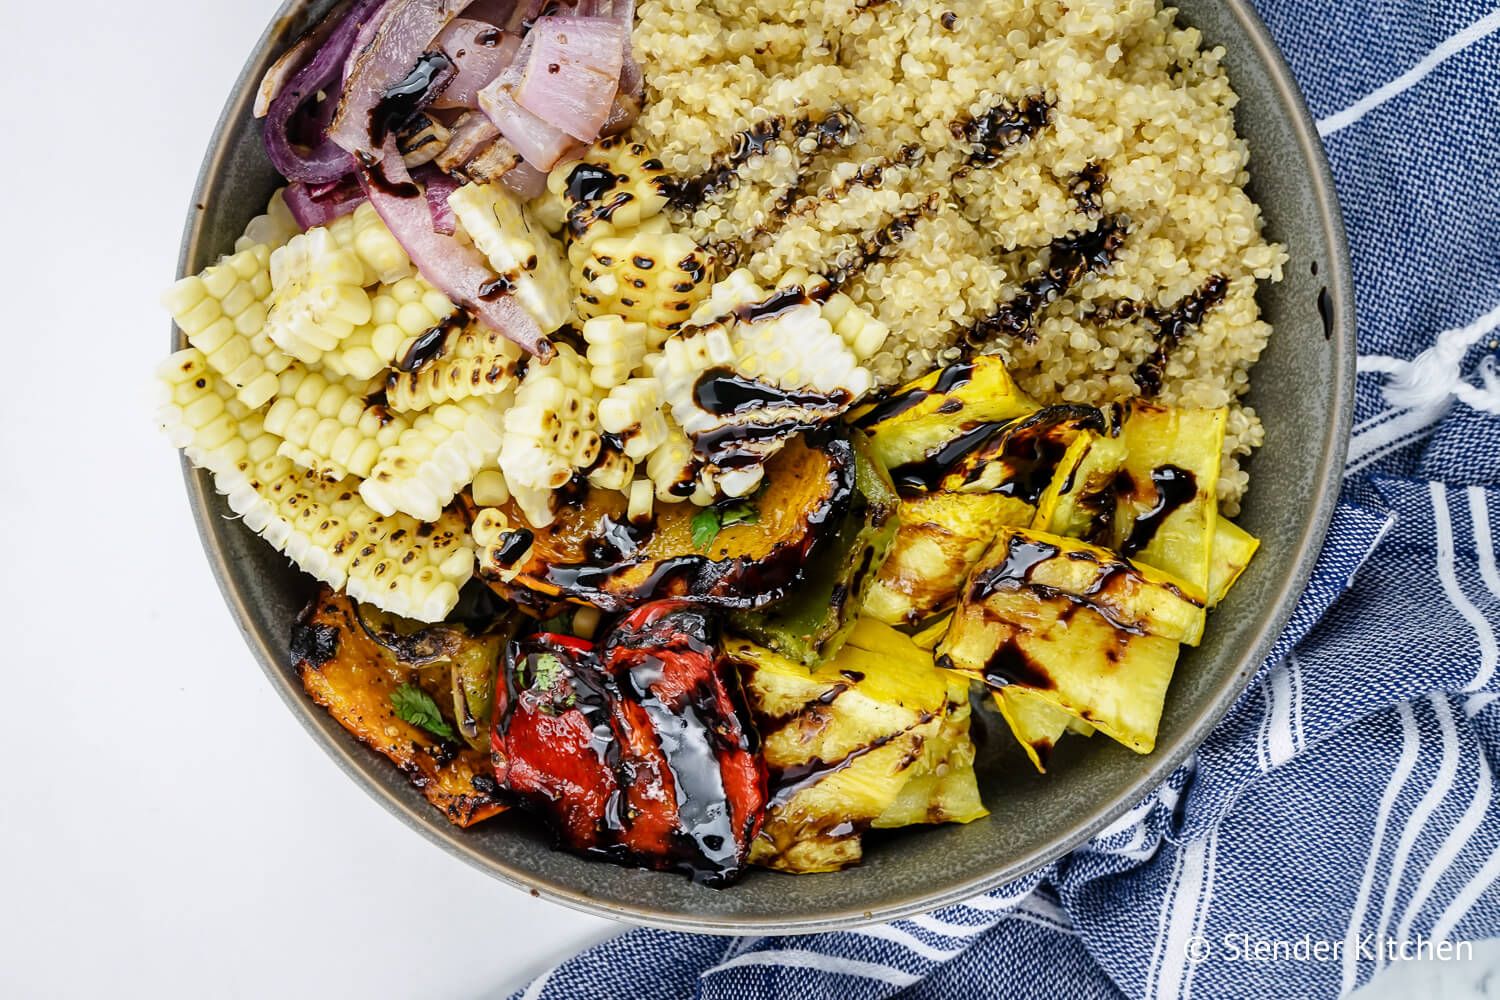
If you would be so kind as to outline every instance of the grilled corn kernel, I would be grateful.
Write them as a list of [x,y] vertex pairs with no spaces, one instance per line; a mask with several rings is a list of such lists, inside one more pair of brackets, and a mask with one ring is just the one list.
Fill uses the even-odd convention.
[[285,202],[284,196],[285,188],[280,188],[272,196],[264,213],[251,220],[242,236],[236,241],[235,252],[241,252],[262,244],[273,251],[288,242],[302,231]]
[[598,459],[589,473],[588,478],[589,483],[596,488],[624,492],[635,476],[636,463],[617,450],[611,447],[605,447],[601,451]]
[[270,256],[270,275],[273,292],[266,330],[274,343],[291,356],[308,363],[319,363],[325,352],[333,350],[359,326],[370,321],[372,313],[370,298],[363,287],[364,266],[354,252],[341,246],[327,229],[319,228],[296,237]]
[[532,537],[523,526],[514,524],[503,511],[493,508],[479,510],[473,521],[470,532],[477,547],[480,572],[485,577],[508,582],[513,579],[530,554]]
[[437,525],[423,525],[408,517],[382,518],[360,500],[353,480],[331,483],[278,454],[282,439],[265,429],[259,412],[246,408],[210,367],[201,352],[191,348],[173,355],[158,369],[158,384],[163,397],[158,418],[174,444],[183,448],[190,461],[212,474],[216,488],[246,524],[315,578],[395,614],[426,621],[441,621],[457,602],[459,589],[473,573],[473,555],[460,519],[447,514]]
[[367,477],[383,451],[394,445],[409,425],[405,419],[369,399],[364,387],[331,380],[297,363],[281,374],[279,395],[264,416],[265,428],[283,439],[278,452],[325,479],[336,481],[350,476]]
[[598,455],[602,444],[593,386],[586,363],[570,346],[559,344],[557,356],[547,365],[531,365],[516,394],[514,406],[504,415],[505,440],[500,452],[500,463],[513,494],[519,487],[554,491],[569,482],[577,471],[591,467]]
[[618,316],[601,316],[587,321],[582,328],[582,334],[587,344],[587,357],[593,382],[598,388],[607,390],[623,385],[641,366],[647,352],[647,328],[645,324],[629,322]]
[[277,376],[291,361],[267,336],[268,301],[272,292],[269,264],[271,252],[266,246],[256,246],[225,258],[196,276],[184,277],[166,292],[162,301],[192,346],[202,351],[209,366],[225,380],[245,405],[254,408],[263,405],[277,392]]
[[544,333],[551,333],[568,321],[573,311],[568,269],[560,245],[538,224],[531,221],[520,201],[500,184],[467,184],[453,193],[448,201],[459,225],[488,260],[508,294],[530,313]]
[[703,474],[703,464],[694,453],[692,444],[681,429],[669,423],[666,438],[650,455],[646,462],[646,474],[654,486],[656,499],[663,503],[679,503],[690,500],[700,506],[706,506],[714,502],[714,490]]
[[376,282],[387,285],[396,283],[413,275],[415,270],[408,254],[368,201],[358,206],[352,215],[352,236],[349,246],[367,268],[366,276],[373,279],[365,281],[366,285]]
[[475,478],[470,490],[471,499],[480,507],[497,507],[511,498],[503,473],[496,469],[487,469],[480,472]]
[[778,284],[779,290],[799,286],[813,300],[821,303],[822,317],[842,339],[859,363],[865,364],[880,353],[890,335],[890,328],[857,304],[847,294],[833,291],[827,279],[798,269],[794,269],[784,274]]
[[601,430],[620,439],[623,453],[635,462],[643,461],[667,440],[669,431],[667,420],[663,414],[660,384],[653,378],[636,378],[614,388],[597,406]]
[[449,333],[439,357],[413,371],[396,371],[389,376],[386,386],[388,403],[392,409],[399,411],[426,409],[445,402],[454,402],[473,397],[497,396],[513,389],[524,351],[500,333],[477,324]]
[[638,230],[593,240],[574,268],[574,282],[578,290],[577,311],[585,319],[613,314],[649,326],[648,346],[653,350],[682,328],[695,309],[708,297],[713,270],[713,257],[683,233]]
[[182,449],[193,464],[214,474],[226,473],[242,461],[259,461],[276,454],[279,438],[264,431],[261,415],[239,401],[234,390],[212,369],[203,353],[195,348],[189,348],[169,356],[157,369],[156,382],[159,394],[157,415],[159,425],[174,446]]
[[630,522],[644,522],[650,520],[654,512],[655,490],[654,485],[648,480],[637,480],[629,485],[627,515]]
[[[582,159],[559,165],[548,176],[548,190],[564,202],[567,229],[572,240],[584,243],[603,235],[636,227],[660,214],[667,204],[666,177],[662,163],[651,155],[643,145],[614,137],[602,140],[589,149]],[[597,183],[588,183],[593,178],[605,179]]]
[[312,576],[336,588],[344,588],[351,597],[404,617],[430,622],[442,620],[457,603],[459,590],[473,574],[473,551],[460,517],[448,514],[438,524],[422,524],[406,516],[382,517],[361,502],[352,480],[331,484],[302,469],[281,455],[256,463],[246,462],[226,476],[216,477],[216,486],[243,522]]
[[330,371],[341,376],[371,378],[398,362],[416,340],[454,314],[458,308],[440,292],[418,275],[374,289],[371,296],[371,320],[351,333],[335,350],[325,354],[321,364]]
[[398,511],[425,521],[436,521],[444,508],[484,468],[491,464],[501,444],[503,425],[501,401],[487,398],[471,398],[458,403],[445,404],[418,416],[393,446],[383,451],[371,474],[360,487],[361,496],[378,512],[388,516]]

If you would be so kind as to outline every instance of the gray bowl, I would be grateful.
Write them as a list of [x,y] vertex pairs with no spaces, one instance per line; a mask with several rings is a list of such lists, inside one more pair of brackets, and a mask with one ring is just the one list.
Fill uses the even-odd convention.
[[[1333,185],[1313,122],[1273,41],[1245,0],[1179,0],[1182,21],[1198,26],[1210,44],[1226,45],[1228,70],[1239,96],[1238,125],[1252,147],[1253,195],[1264,209],[1269,236],[1287,246],[1291,258],[1284,283],[1262,290],[1262,309],[1277,331],[1255,373],[1251,402],[1265,418],[1266,440],[1253,465],[1254,485],[1240,523],[1264,540],[1260,555],[1212,622],[1204,645],[1184,655],[1167,700],[1156,753],[1142,758],[1103,738],[1063,741],[1051,776],[1036,776],[994,717],[983,720],[980,784],[992,816],[964,827],[921,828],[872,841],[862,866],[837,874],[793,876],[757,870],[725,892],[700,888],[678,876],[622,869],[553,851],[546,833],[523,816],[506,816],[467,833],[451,827],[387,761],[365,749],[304,696],[286,654],[290,623],[310,592],[310,582],[228,514],[206,475],[188,469],[186,479],[201,537],[221,588],[265,674],[291,710],[341,768],[408,826],[449,852],[504,882],[587,912],[657,926],[712,933],[769,933],[828,930],[910,915],[973,896],[1035,869],[1069,851],[1143,797],[1194,750],[1248,683],[1286,622],[1310,574],[1338,493],[1350,422],[1354,369],[1354,305],[1346,243]],[[277,185],[250,112],[255,87],[267,66],[332,0],[289,0],[257,45],[227,105],[209,149],[186,225],[180,271],[193,274],[227,249]],[[1325,321],[1319,298],[1332,310]]]

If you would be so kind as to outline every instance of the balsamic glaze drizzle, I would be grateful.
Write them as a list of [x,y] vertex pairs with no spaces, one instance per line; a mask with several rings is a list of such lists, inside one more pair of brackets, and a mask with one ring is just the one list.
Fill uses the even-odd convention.
[[1041,312],[1064,295],[1086,275],[1102,272],[1112,264],[1124,242],[1127,232],[1125,221],[1119,217],[1105,218],[1094,231],[1055,240],[1050,246],[1049,263],[1042,273],[1026,282],[1014,298],[974,324],[967,335],[970,343],[977,346],[1002,335],[1021,338],[1030,344],[1035,338],[1035,322]]
[[1137,368],[1132,377],[1144,395],[1151,396],[1160,391],[1168,361],[1173,351],[1192,329],[1200,325],[1207,311],[1224,301],[1229,287],[1228,279],[1222,276],[1213,276],[1198,290],[1188,295],[1168,311],[1163,311],[1148,306],[1144,314],[1157,325],[1159,330],[1155,349]]

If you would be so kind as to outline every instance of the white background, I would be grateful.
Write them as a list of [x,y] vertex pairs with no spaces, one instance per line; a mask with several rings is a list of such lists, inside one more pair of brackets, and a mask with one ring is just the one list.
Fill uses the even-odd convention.
[[[175,455],[153,428],[148,376],[168,346],[168,322],[156,300],[174,274],[182,222],[211,127],[248,50],[276,9],[275,0],[4,2],[0,46],[0,554],[0,739],[6,782],[0,813],[0,997],[502,997],[579,946],[605,938],[619,927],[542,902],[466,868],[399,824],[337,770],[280,704],[243,645],[214,585],[191,523]],[[1476,996],[1477,990],[1438,991],[1430,970],[1407,968],[1393,988],[1410,996]],[[1494,961],[1480,960],[1450,978],[1475,983]]]
[[174,278],[182,223],[210,131],[246,55],[277,7],[275,0],[76,0],[68,4],[3,0],[0,52],[0,588],[0,743],[6,774],[0,807],[0,996],[364,997],[501,997],[574,949],[617,931],[618,925],[535,900],[462,865],[400,824],[338,770],[280,703],[244,646],[220,598],[190,520],[176,456],[153,425],[149,375],[168,348],[169,322],[157,299]]

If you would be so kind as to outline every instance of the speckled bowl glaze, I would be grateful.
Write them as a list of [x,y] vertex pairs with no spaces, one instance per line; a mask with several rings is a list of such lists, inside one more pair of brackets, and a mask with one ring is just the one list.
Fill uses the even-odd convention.
[[[1333,185],[1313,122],[1269,34],[1245,0],[1179,0],[1182,21],[1200,28],[1209,44],[1227,46],[1227,69],[1241,100],[1235,115],[1252,148],[1253,196],[1264,209],[1270,238],[1288,246],[1286,281],[1261,291],[1263,310],[1277,331],[1256,371],[1250,401],[1264,417],[1267,439],[1252,463],[1253,486],[1240,523],[1263,539],[1263,549],[1227,602],[1212,617],[1205,643],[1183,656],[1168,697],[1155,754],[1141,757],[1103,738],[1064,740],[1050,776],[1035,775],[993,714],[977,720],[981,787],[992,816],[964,827],[921,828],[871,839],[863,865],[837,874],[793,876],[757,870],[728,891],[703,889],[678,876],[623,869],[553,851],[546,832],[523,816],[506,816],[467,833],[450,826],[386,760],[366,750],[304,696],[286,653],[291,623],[312,585],[229,514],[205,475],[188,469],[186,482],[206,552],[243,635],[280,696],[337,764],[403,822],[435,844],[509,884],[587,912],[652,925],[709,933],[768,933],[828,930],[909,915],[969,897],[1027,873],[1073,848],[1142,798],[1196,748],[1250,680],[1292,611],[1320,548],[1336,500],[1349,429],[1354,368],[1354,314],[1347,248]],[[250,112],[255,87],[267,66],[332,0],[291,0],[256,44],[210,145],[186,225],[180,270],[194,273],[230,246],[277,185]]]

